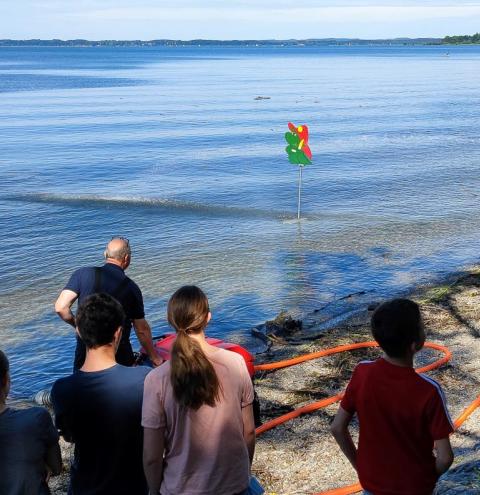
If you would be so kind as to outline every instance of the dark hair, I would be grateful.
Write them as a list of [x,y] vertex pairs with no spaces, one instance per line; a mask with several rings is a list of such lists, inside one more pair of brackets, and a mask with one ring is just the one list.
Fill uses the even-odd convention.
[[404,357],[412,343],[417,343],[419,350],[423,345],[425,337],[423,331],[423,324],[420,311],[418,304],[408,299],[394,299],[380,305],[374,312],[371,319],[372,334],[375,339],[388,356],[397,358]]
[[199,344],[188,335],[197,334],[203,331],[208,322],[209,307],[206,295],[197,286],[184,286],[177,290],[169,300],[167,314],[169,322],[176,331],[177,336],[172,349],[170,378],[175,398],[180,405],[196,410],[205,404],[213,407],[219,398],[220,384],[214,368],[203,352]]
[[5,386],[7,378],[7,375],[9,371],[9,362],[7,357],[4,353],[4,352],[0,350],[0,386]]
[[87,348],[96,348],[111,343],[114,338],[114,334],[117,329],[124,324],[125,318],[125,314],[123,309],[119,302],[110,295],[105,293],[97,293],[87,297],[78,309],[76,317],[76,324],[81,337]]

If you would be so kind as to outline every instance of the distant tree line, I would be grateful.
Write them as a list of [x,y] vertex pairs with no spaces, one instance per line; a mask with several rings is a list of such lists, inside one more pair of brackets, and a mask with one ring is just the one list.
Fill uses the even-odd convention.
[[446,36],[442,39],[442,43],[447,44],[480,44],[480,33],[475,33],[477,34],[471,35]]

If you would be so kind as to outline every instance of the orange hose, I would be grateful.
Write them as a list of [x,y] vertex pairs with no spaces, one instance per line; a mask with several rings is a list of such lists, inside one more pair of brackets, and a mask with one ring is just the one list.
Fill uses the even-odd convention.
[[[296,357],[291,359],[270,363],[258,365],[254,367],[255,371],[275,370],[291,366],[315,359],[351,350],[374,347],[378,347],[378,343],[374,341],[369,341],[339,346]],[[276,418],[264,424],[256,429],[256,434],[259,435],[281,424],[305,414],[312,412],[341,400],[344,394],[342,393],[308,404]],[[430,342],[426,342],[424,346],[425,347],[443,352],[444,356],[430,364],[415,370],[419,373],[424,373],[440,367],[446,363],[451,359],[452,355],[449,349],[444,346]],[[318,493],[314,495],[350,495],[362,491],[362,486],[359,483]],[[458,429],[475,410],[480,407],[480,395],[460,414],[454,423],[455,430]]]
[[353,344],[349,344],[335,347],[311,353],[286,360],[254,366],[255,371],[270,370],[274,370],[302,363],[307,361],[350,350],[372,347],[378,347],[378,343],[374,341],[370,341],[366,342],[362,342]]
[[350,485],[339,488],[328,490],[314,495],[348,495],[360,492],[363,490],[360,484],[361,483],[357,483],[353,485]]
[[480,394],[464,411],[460,414],[454,422],[454,427],[456,431],[468,418],[479,406],[480,408]]
[[256,434],[259,435],[285,422],[305,414],[307,414],[319,409],[327,406],[341,400],[343,396],[343,392],[334,396],[312,403],[311,403],[285,414],[265,423],[256,429]]

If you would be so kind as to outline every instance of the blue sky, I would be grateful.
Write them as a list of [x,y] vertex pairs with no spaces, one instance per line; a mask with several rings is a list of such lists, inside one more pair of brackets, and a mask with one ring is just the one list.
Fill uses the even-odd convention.
[[211,38],[220,39],[270,39],[342,37],[385,38],[405,36],[412,37],[441,37],[448,34],[472,34],[480,30],[480,1],[452,0],[272,0],[135,0],[0,0],[0,38],[37,38],[138,39],[172,38],[177,39]]

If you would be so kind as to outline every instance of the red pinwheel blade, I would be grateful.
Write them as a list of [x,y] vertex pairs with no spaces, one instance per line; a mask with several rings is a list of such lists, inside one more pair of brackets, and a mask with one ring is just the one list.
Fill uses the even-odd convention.
[[312,158],[312,153],[308,145],[309,144],[304,144],[302,148],[302,150],[305,154],[311,161]]
[[303,138],[305,144],[309,143],[308,142],[309,133],[308,132],[308,128],[306,125],[302,125],[297,128],[297,133],[299,137],[302,141]]

